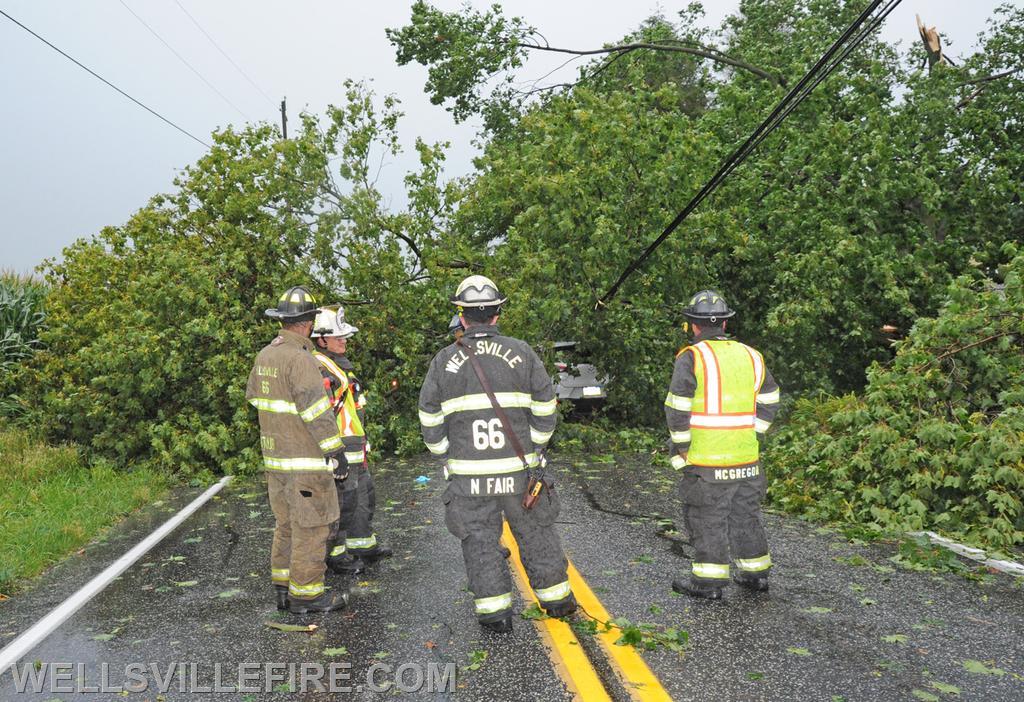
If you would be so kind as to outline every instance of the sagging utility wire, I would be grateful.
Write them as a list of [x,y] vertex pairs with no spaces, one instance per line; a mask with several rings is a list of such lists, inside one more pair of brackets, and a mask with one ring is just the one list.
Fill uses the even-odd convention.
[[723,163],[720,168],[655,240],[646,248],[642,254],[630,263],[612,286],[597,302],[596,308],[606,306],[624,282],[674,231],[752,152],[828,76],[834,71],[845,59],[903,0],[889,0],[881,12],[872,17],[877,9],[883,4],[883,0],[873,0],[778,104],[769,115],[754,131]]
[[207,79],[205,75],[201,72],[186,59],[159,33],[126,3],[125,0],[119,0],[120,4],[145,28],[159,41],[186,67],[202,81],[229,106],[237,112],[245,119],[251,122],[253,120],[213,84]]
[[190,132],[132,96],[74,58],[8,14],[0,8],[0,14],[66,58],[134,103],[152,114],[167,124],[206,148],[211,148],[211,145],[194,135]]
[[203,27],[195,17],[183,6],[179,0],[173,0],[179,8],[191,21],[206,38],[250,85],[257,90],[270,105],[276,108],[278,104],[268,96],[255,82],[226,52]]

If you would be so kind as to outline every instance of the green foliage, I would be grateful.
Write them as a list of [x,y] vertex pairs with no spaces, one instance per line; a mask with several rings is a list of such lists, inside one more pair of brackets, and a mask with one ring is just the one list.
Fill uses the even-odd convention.
[[[868,372],[868,384],[863,394],[798,402],[788,425],[774,438],[767,460],[772,501],[785,509],[825,519],[865,524],[879,531],[935,529],[1000,548],[1024,543],[1024,283],[1024,255],[999,270],[1003,285],[979,285],[966,275],[949,286],[948,301],[937,317],[920,319],[900,346],[892,364],[875,364]],[[901,564],[928,565],[940,558],[929,546],[907,541],[900,550]],[[1003,254],[1010,258],[1017,249],[1007,244]]]
[[495,89],[490,98],[482,96],[480,86],[496,74],[522,66],[524,51],[517,43],[535,32],[519,18],[505,18],[498,4],[483,12],[473,10],[467,6],[462,11],[449,13],[441,11],[420,0],[412,4],[410,24],[402,28],[386,30],[388,38],[396,47],[396,57],[399,65],[405,65],[413,61],[429,66],[425,90],[435,105],[451,100],[451,111],[459,122],[481,111],[494,127],[507,122],[511,106],[506,101],[511,94],[510,79],[504,79],[502,87]]
[[917,536],[903,539],[900,543],[898,553],[890,559],[906,569],[933,572],[953,572],[964,573],[970,569],[950,550],[931,543],[927,536]]
[[[984,48],[958,68],[944,67],[923,75],[917,55],[902,57],[881,41],[869,40],[706,202],[625,285],[612,305],[595,309],[595,302],[627,264],[664,226],[783,94],[777,83],[719,62],[675,64],[675,70],[654,71],[680,59],[662,52],[629,51],[591,80],[523,103],[512,130],[488,142],[454,221],[471,261],[497,272],[512,296],[505,322],[532,340],[577,339],[598,367],[612,373],[610,410],[631,424],[658,424],[672,354],[686,339],[672,328],[680,321],[680,306],[696,288],[717,286],[741,312],[734,326],[740,337],[762,348],[786,392],[859,390],[870,362],[891,359],[888,341],[879,330],[885,323],[907,329],[917,317],[937,311],[949,281],[958,274],[989,272],[1000,263],[1000,244],[1019,238],[1024,215],[1015,190],[1024,179],[1024,160],[1003,136],[1018,135],[1024,95],[1014,78],[989,81],[978,96],[965,82],[1011,61],[1011,48],[1021,49],[1022,11],[1006,9],[990,33]],[[833,0],[781,0],[747,4],[723,26],[724,52],[791,81],[801,75],[859,9]],[[691,9],[674,24],[657,17],[629,37],[703,43]],[[436,55],[420,55],[399,43],[400,56],[441,67]],[[444,60],[475,61],[462,39]],[[476,16],[445,14],[446,23]],[[683,107],[686,95],[695,96],[693,110]],[[423,19],[414,13],[410,33]]]
[[625,426],[607,417],[598,417],[588,421],[566,421],[560,424],[556,435],[554,447],[561,451],[605,455],[609,453],[629,452],[653,454],[665,449],[665,436],[659,431],[653,431],[647,428]]
[[[268,124],[217,133],[213,149],[177,179],[175,193],[155,198],[121,227],[108,227],[91,240],[80,240],[64,251],[64,260],[47,264],[49,323],[42,337],[47,347],[33,359],[30,378],[23,382],[37,421],[51,439],[73,441],[119,465],[142,464],[187,477],[208,472],[243,473],[259,469],[256,416],[244,401],[245,380],[256,352],[276,335],[276,326],[262,315],[284,287],[307,282],[326,303],[341,298],[361,330],[352,355],[371,391],[371,437],[378,448],[419,449],[415,403],[421,371],[445,336],[446,302],[417,282],[432,251],[429,244],[456,188],[436,184],[443,156],[439,147],[418,144],[422,170],[407,177],[410,205],[405,213],[384,213],[369,162],[397,149],[395,101],[385,98],[381,112],[363,87],[348,83],[345,104],[330,108],[325,124],[306,114],[296,137],[283,142]],[[400,323],[418,317],[438,320],[436,327]]]
[[21,414],[24,409],[12,393],[17,386],[23,363],[31,356],[40,345],[39,334],[45,320],[44,305],[46,294],[46,286],[33,277],[19,275],[12,272],[0,272],[0,416],[13,416]]
[[160,498],[166,487],[165,477],[148,470],[117,472],[106,460],[87,464],[75,446],[47,446],[32,432],[0,425],[0,479],[5,487],[0,492],[0,590],[9,594],[27,580],[37,575],[54,562],[81,547],[98,536],[124,514]]
[[[493,275],[511,298],[502,322],[505,331],[536,343],[548,361],[553,340],[572,339],[611,380],[606,420],[626,444],[653,451],[658,447],[631,429],[664,425],[662,403],[674,353],[683,342],[679,306],[698,288],[718,286],[739,311],[735,332],[763,350],[785,393],[860,391],[868,365],[893,359],[882,324],[906,328],[939,309],[950,281],[961,275],[978,282],[995,274],[1024,228],[1021,200],[1024,95],[1017,76],[971,82],[1013,68],[1024,50],[1024,10],[1005,8],[992,24],[983,49],[957,66],[921,73],[919,58],[870,39],[658,251],[607,307],[595,309],[597,299],[783,94],[775,75],[789,81],[802,74],[858,9],[838,0],[746,2],[716,33],[699,29],[697,5],[672,20],[655,16],[623,39],[693,48],[717,39],[732,62],[678,52],[629,50],[587,64],[579,85],[526,98],[508,87],[529,42],[544,42],[524,20],[504,17],[499,8],[443,13],[417,1],[409,26],[389,31],[400,61],[427,65],[429,93],[464,117],[481,112],[488,125],[474,174],[451,183],[442,180],[445,144],[416,143],[419,167],[405,177],[405,206],[391,208],[375,183],[378,164],[398,151],[399,103],[346,82],[344,102],[320,116],[303,115],[293,138],[283,141],[269,124],[217,133],[212,150],[178,178],[174,193],[155,198],[125,224],[74,245],[46,268],[48,319],[42,344],[15,387],[49,438],[71,440],[119,465],[141,464],[184,475],[257,470],[256,420],[241,396],[252,357],[276,332],[262,314],[284,287],[307,282],[325,302],[342,302],[359,330],[350,354],[370,392],[368,431],[376,451],[420,452],[415,404],[429,358],[447,343],[448,295],[461,277],[475,271]],[[807,474],[820,485],[814,497],[790,485],[774,491],[785,505],[878,525],[931,522],[928,506],[972,489],[975,495],[935,526],[954,529],[992,521],[992,542],[1016,540],[1019,505],[1004,464],[959,470],[978,484],[920,485],[897,496],[902,481],[865,484],[863,494],[849,493],[859,476],[905,475],[906,455],[878,448],[866,467],[824,468],[843,452],[820,435],[812,467],[779,457],[792,479]],[[979,402],[951,430],[940,422],[919,427],[925,453],[956,439],[979,411],[988,434],[974,433],[957,460],[968,462],[1012,443],[1016,415],[990,411],[1020,401],[976,389],[1006,377],[999,367],[979,366],[966,393]],[[871,395],[800,404],[802,426],[827,424],[836,412],[867,417]],[[874,426],[871,442],[910,451],[902,428]],[[917,412],[907,402],[936,407],[926,393],[886,397],[894,412]],[[963,367],[949,372],[955,386],[927,385],[956,404]],[[825,434],[866,431],[868,420],[849,423]],[[498,79],[499,91],[485,96],[480,86]],[[565,441],[590,442],[585,428]]]

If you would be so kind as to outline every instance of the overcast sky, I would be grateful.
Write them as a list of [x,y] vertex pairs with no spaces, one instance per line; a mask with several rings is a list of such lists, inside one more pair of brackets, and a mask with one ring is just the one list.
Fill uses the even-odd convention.
[[[442,108],[431,105],[423,92],[425,70],[417,64],[398,68],[383,29],[407,23],[411,1],[293,0],[284,3],[266,0],[3,0],[0,8],[125,91],[204,140],[218,126],[279,118],[277,103],[286,95],[292,119],[302,109],[321,112],[326,104],[339,102],[344,78],[371,79],[376,92],[397,94],[407,117],[399,124],[403,142],[410,147],[417,135],[428,141],[450,140],[448,175],[461,175],[469,171],[475,125],[456,125]],[[92,235],[105,225],[120,225],[152,195],[170,190],[175,171],[195,161],[205,149],[121,96],[0,15],[0,155],[0,268],[27,272],[77,238]],[[524,17],[557,46],[594,47],[621,37],[657,9],[671,17],[690,0],[558,0],[510,0],[503,4],[507,13]],[[883,37],[908,47],[917,40],[914,13],[949,37],[951,55],[969,54],[997,2],[993,0],[905,0],[883,26]],[[390,163],[380,179],[385,194],[400,202],[402,175],[416,164],[409,148],[404,156]],[[707,22],[714,26],[738,5],[738,0],[706,0]],[[565,58],[545,55],[531,60],[521,75],[539,78]],[[258,87],[248,82],[188,18],[179,2]],[[191,71],[124,6],[128,6],[203,76]],[[450,11],[463,4],[457,0],[435,0],[434,4]],[[473,0],[472,5],[486,8],[492,0]]]

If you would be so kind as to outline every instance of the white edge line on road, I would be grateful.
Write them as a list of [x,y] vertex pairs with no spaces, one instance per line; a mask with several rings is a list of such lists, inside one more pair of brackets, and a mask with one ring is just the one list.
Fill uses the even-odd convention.
[[0,675],[16,664],[20,659],[66,620],[182,523],[215,495],[234,477],[226,476],[196,498],[188,505],[95,577],[0,651]]
[[930,531],[907,533],[912,536],[927,536],[933,544],[941,545],[957,554],[979,562],[986,566],[1008,574],[1024,577],[1024,565],[1016,562],[988,558],[984,550],[960,544]]

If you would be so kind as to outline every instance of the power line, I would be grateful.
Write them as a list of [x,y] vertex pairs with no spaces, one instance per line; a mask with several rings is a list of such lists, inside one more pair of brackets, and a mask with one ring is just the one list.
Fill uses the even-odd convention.
[[196,19],[178,0],[174,0],[175,3],[209,41],[240,74],[273,106],[277,107],[274,102],[245,72],[218,44]]
[[185,129],[130,95],[77,60],[11,16],[0,8],[0,14],[38,39],[51,48],[119,93],[175,129],[207,148],[212,148],[210,144],[197,137]]
[[[605,305],[614,295],[627,278],[657,249],[705,198],[711,194],[731,172],[743,162],[749,155],[810,93],[818,84],[832,73],[849,54],[902,0],[889,0],[889,4],[872,22],[866,30],[860,31],[862,27],[881,4],[883,0],[873,0],[869,5],[832,45],[780,102],[771,113],[754,131],[725,161],[720,168],[655,240],[646,248],[642,254],[630,263],[612,286],[598,301],[598,307]],[[847,42],[859,31],[859,35],[847,46]],[[840,49],[844,51],[833,61]]]
[[123,0],[119,0],[120,4],[127,10],[168,49],[171,53],[197,76],[226,103],[240,114],[242,117],[251,122],[253,120],[247,115],[219,90],[199,71],[190,63],[177,51],[151,26],[147,23],[129,6]]
[[875,30],[903,0],[888,0],[888,3],[876,17],[872,19],[871,23],[861,28],[858,34],[849,42],[840,55],[833,59],[830,63],[773,122],[771,126],[754,141],[745,151],[740,161],[734,162],[727,172],[723,175],[723,179],[739,166],[746,155],[756,149],[770,134],[783,121],[807,98],[819,84],[829,77],[850,54]]

